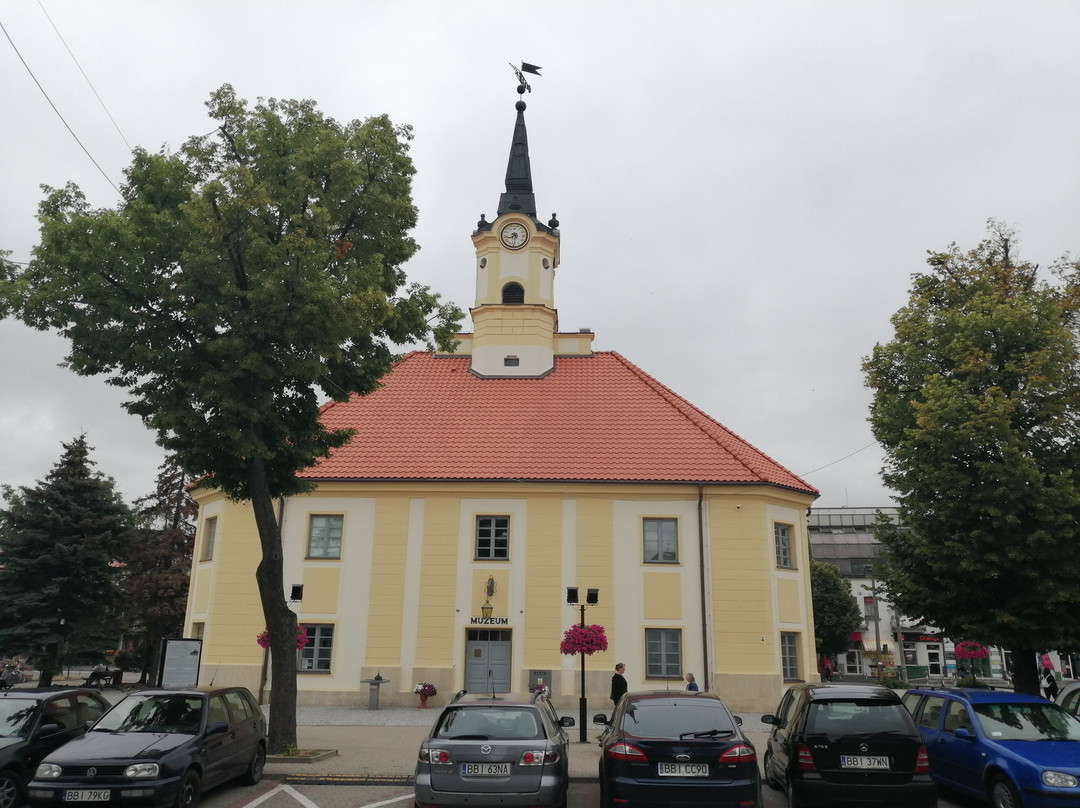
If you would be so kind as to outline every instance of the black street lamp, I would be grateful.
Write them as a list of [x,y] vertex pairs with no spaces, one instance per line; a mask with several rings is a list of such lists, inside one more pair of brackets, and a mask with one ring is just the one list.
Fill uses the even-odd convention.
[[[579,701],[579,740],[582,744],[587,742],[587,716],[588,712],[586,690],[585,655],[583,650],[580,654],[580,673],[581,695]],[[586,603],[580,603],[580,627],[585,628],[585,614],[586,604],[593,605],[598,603],[599,590],[595,588],[589,588],[586,594]],[[567,604],[579,604],[578,587],[567,587]]]

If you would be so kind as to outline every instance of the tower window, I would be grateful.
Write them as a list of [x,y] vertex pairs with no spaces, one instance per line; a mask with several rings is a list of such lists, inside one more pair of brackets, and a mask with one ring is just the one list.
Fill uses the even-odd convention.
[[525,301],[525,295],[523,287],[520,284],[512,282],[505,285],[502,291],[502,300],[503,304],[523,304]]

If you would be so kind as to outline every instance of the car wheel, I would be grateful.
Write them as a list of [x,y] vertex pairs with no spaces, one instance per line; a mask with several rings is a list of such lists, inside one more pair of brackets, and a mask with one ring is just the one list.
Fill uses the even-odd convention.
[[2,771],[0,774],[0,808],[16,808],[22,804],[23,783],[20,777],[12,771]]
[[255,749],[246,771],[241,777],[241,782],[245,785],[255,785],[261,780],[266,762],[266,754],[265,749],[262,744],[258,744]]
[[772,766],[773,762],[771,753],[767,751],[764,757],[763,765],[765,781],[769,787],[775,790],[783,790],[783,786],[775,776],[772,771]]
[[196,808],[199,802],[201,794],[201,780],[197,772],[193,770],[188,770],[182,778],[179,793],[175,804],[176,808]]
[[996,808],[1022,808],[1023,804],[1015,788],[1009,780],[1002,776],[996,776],[991,783],[990,798],[991,804]]

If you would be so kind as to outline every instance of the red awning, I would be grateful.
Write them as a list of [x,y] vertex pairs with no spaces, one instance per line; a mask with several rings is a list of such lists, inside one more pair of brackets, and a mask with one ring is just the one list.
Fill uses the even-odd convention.
[[849,640],[851,642],[862,642],[862,636],[861,632],[856,631],[851,633]]

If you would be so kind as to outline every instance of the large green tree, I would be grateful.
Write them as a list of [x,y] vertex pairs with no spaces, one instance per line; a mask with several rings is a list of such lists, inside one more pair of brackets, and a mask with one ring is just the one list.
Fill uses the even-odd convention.
[[135,639],[143,682],[156,683],[162,639],[182,637],[191,569],[197,508],[188,491],[190,479],[169,455],[160,467],[154,493],[135,502],[138,528],[127,557],[123,584],[127,597],[127,636]]
[[8,507],[0,511],[0,590],[4,595],[4,619],[0,624],[0,647],[9,655],[22,654],[40,670],[40,685],[49,686],[65,664],[76,661],[101,661],[105,651],[116,647],[122,598],[118,561],[125,557],[133,534],[133,514],[118,495],[111,479],[94,470],[84,435],[64,445],[64,453],[45,479],[33,487],[3,488]]
[[835,565],[822,561],[810,560],[812,601],[814,613],[814,626],[818,653],[829,656],[845,652],[850,647],[850,635],[861,624],[862,618],[857,600],[853,594],[849,582]]
[[1080,648],[1080,623],[1071,618],[1080,610],[1080,367],[1077,347],[1078,265],[1067,257],[1055,264],[1055,281],[1040,278],[1038,267],[1018,259],[1015,233],[991,220],[987,239],[966,253],[953,244],[946,251],[929,253],[929,271],[914,276],[909,302],[893,316],[894,339],[876,346],[864,363],[867,385],[874,391],[869,422],[885,453],[884,481],[896,492],[903,530],[884,523],[875,531],[886,549],[883,579],[891,600],[906,614],[923,618],[956,639],[972,639],[1013,649],[1016,688],[1037,694],[1036,648]]
[[7,263],[0,291],[0,306],[36,328],[59,330],[72,343],[67,365],[80,374],[102,374],[132,394],[126,408],[142,417],[187,472],[235,500],[250,501],[263,549],[256,577],[271,645],[270,752],[296,743],[295,614],[288,608],[283,583],[282,544],[272,500],[311,489],[295,475],[349,440],[349,430],[326,429],[319,419],[320,400],[370,392],[389,369],[399,346],[419,341],[450,347],[461,312],[424,286],[408,283],[401,266],[418,248],[408,233],[417,220],[411,194],[410,130],[382,116],[341,124],[319,112],[310,100],[261,100],[251,107],[226,84],[212,94],[207,106],[217,125],[212,134],[190,139],[177,153],[136,150],[116,209],[92,209],[76,186],[50,191],[40,207],[41,241],[25,271]]

